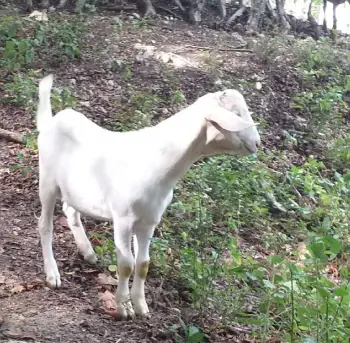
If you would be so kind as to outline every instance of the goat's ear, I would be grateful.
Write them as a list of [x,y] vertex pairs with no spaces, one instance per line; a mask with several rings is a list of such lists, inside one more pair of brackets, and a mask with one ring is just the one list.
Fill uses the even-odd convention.
[[206,117],[207,120],[215,123],[223,129],[229,131],[233,132],[237,132],[256,125],[255,123],[245,121],[240,117],[236,114],[223,108],[218,106],[209,113]]

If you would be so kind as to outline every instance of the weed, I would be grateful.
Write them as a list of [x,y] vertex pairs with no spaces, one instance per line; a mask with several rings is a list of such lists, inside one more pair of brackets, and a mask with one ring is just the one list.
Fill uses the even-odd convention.
[[146,19],[142,18],[143,19],[134,19],[133,22],[134,27],[138,28],[139,29],[143,29],[148,27],[149,25],[148,21]]
[[28,108],[32,111],[36,108],[36,101],[37,85],[34,79],[39,75],[33,71],[29,71],[27,75],[20,73],[14,74],[13,81],[5,84],[5,90],[7,91],[8,97],[3,99],[10,102],[18,106],[24,106]]
[[19,170],[23,177],[25,178],[31,175],[33,171],[31,167],[29,167],[27,162],[23,154],[22,153],[18,153],[17,155],[18,163],[10,167],[10,171],[14,172],[18,170]]
[[74,108],[76,104],[76,100],[75,93],[73,89],[69,87],[55,87],[52,92],[51,95],[52,108],[57,112],[62,110],[66,108]]
[[343,136],[334,140],[333,141],[331,145],[326,154],[327,156],[334,166],[343,170],[348,170],[350,167],[350,135],[348,134],[344,134]]
[[81,55],[81,39],[84,27],[82,21],[78,19],[71,21],[59,21],[51,20],[50,22],[37,24],[36,31],[36,40],[45,47],[44,52],[51,55],[53,63],[58,63],[60,64],[68,59],[80,59]]
[[199,343],[203,341],[205,336],[203,332],[196,326],[191,324],[186,324],[180,317],[179,319],[179,324],[173,325],[169,327],[168,326],[168,330],[172,332],[174,334],[176,343],[177,342],[183,342],[183,338],[184,338],[186,343]]

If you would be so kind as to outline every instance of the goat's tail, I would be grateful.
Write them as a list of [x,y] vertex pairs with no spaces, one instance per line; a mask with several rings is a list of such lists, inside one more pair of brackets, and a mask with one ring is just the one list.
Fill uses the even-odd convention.
[[51,98],[51,90],[53,82],[53,75],[51,74],[42,79],[39,84],[39,103],[36,117],[37,129],[39,132],[43,130],[49,121],[52,117],[51,101],[50,96]]

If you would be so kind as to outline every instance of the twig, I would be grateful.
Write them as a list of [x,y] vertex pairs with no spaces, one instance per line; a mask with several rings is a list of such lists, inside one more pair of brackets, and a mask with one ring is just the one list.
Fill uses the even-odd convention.
[[226,44],[224,45],[231,49],[241,49],[245,48],[248,44],[247,42],[243,43],[242,45],[238,46],[232,48],[232,46],[228,44]]
[[247,52],[252,53],[254,52],[250,49],[231,48],[218,48],[204,47],[192,45],[187,45],[186,48],[192,48],[202,50],[208,50],[212,51],[215,50],[219,51],[234,52]]
[[189,65],[194,68],[197,68],[197,66],[193,64],[181,56],[174,53],[169,53],[169,55],[174,56],[177,58],[181,59],[182,60],[188,65]]
[[107,7],[103,7],[101,8],[102,10],[113,11],[136,11],[136,8],[135,7],[131,7],[115,6],[111,6]]
[[246,9],[246,5],[245,7],[244,5],[239,9],[228,19],[226,23],[226,27],[228,27],[235,19],[243,14]]
[[155,6],[156,9],[159,9],[164,11],[170,14],[180,20],[184,19],[183,18],[175,13],[171,10],[161,6]]
[[181,2],[181,0],[174,0],[176,4],[181,10],[185,12],[185,10]]
[[24,144],[24,136],[21,134],[14,132],[13,132],[3,129],[0,128],[0,138],[6,139],[6,140],[18,143]]

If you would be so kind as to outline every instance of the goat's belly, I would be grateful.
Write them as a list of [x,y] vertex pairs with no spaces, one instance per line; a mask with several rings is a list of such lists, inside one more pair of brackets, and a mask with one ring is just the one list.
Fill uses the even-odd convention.
[[67,203],[70,206],[84,215],[100,220],[112,220],[112,215],[109,204],[106,200],[106,195],[103,191],[98,184],[94,183],[74,182],[73,181],[60,185],[60,189],[62,196],[62,201]]
[[63,195],[61,200],[65,202],[83,215],[99,220],[106,221],[111,221],[112,217],[111,213],[106,203],[101,200],[103,199],[94,199],[95,201],[91,201],[88,197],[84,198],[73,198],[69,196]]

